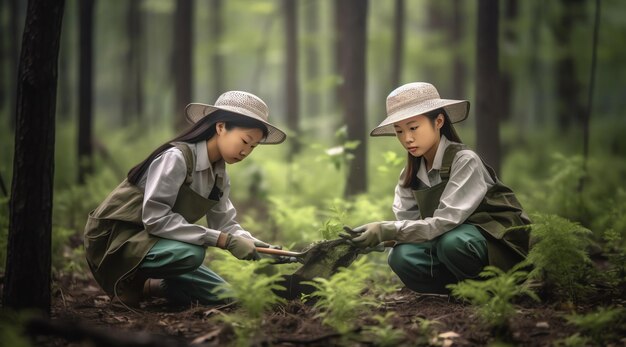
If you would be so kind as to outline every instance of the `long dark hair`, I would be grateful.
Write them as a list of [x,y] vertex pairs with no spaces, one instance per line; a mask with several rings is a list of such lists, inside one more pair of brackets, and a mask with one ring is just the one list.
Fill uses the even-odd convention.
[[255,119],[230,112],[221,110],[218,110],[205,117],[177,136],[161,145],[157,148],[145,159],[130,170],[127,175],[128,182],[135,185],[137,184],[144,173],[156,157],[166,150],[172,147],[172,142],[181,142],[194,143],[212,138],[216,133],[216,128],[215,124],[219,122],[224,122],[227,130],[235,128],[258,129],[263,132],[263,139],[268,135],[268,129],[263,123]]
[[[462,143],[460,138],[453,126],[447,113],[442,107],[424,114],[427,118],[429,118],[433,127],[435,126],[435,121],[439,114],[444,114],[444,123],[440,131],[441,135],[445,135],[448,140],[455,142]],[[405,168],[404,177],[402,184],[402,187],[416,189],[418,184],[416,175],[421,161],[421,157],[415,157],[408,153],[407,154],[407,164]]]

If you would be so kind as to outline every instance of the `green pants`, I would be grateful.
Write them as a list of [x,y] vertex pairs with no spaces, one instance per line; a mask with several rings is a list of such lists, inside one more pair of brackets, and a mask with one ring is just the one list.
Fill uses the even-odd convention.
[[221,277],[203,265],[205,254],[205,248],[200,246],[168,239],[160,239],[150,250],[136,271],[147,278],[162,279],[166,295],[169,302],[179,304],[187,304],[193,302],[198,302],[202,304],[213,304],[225,302],[217,298],[216,286],[225,282]]
[[394,247],[389,255],[388,262],[391,268],[408,288],[421,293],[429,293],[446,294],[450,291],[444,286],[469,278],[474,278],[479,274],[484,266],[488,265],[487,242],[485,238],[475,226],[467,224],[463,224],[430,241],[418,244],[401,244]]

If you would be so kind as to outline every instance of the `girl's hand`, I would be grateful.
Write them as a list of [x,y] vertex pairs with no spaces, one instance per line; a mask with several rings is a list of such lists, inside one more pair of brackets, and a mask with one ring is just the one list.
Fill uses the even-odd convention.
[[393,223],[377,222],[372,222],[353,229],[346,227],[343,228],[350,234],[343,237],[346,238],[355,246],[361,248],[375,247],[385,241],[394,240],[397,232],[395,225]]
[[[235,235],[228,233],[222,233],[218,239],[218,247],[228,250],[229,252],[237,258],[243,260],[257,260],[261,258],[256,250],[255,242],[253,240],[240,236]],[[223,242],[219,242],[223,240]]]

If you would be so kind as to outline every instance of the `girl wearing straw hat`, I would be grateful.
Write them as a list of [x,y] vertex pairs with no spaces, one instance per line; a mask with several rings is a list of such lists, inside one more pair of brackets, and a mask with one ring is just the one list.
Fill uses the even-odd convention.
[[463,145],[452,124],[468,118],[469,101],[441,99],[434,85],[418,82],[404,85],[391,92],[387,99],[387,118],[371,132],[370,136],[396,136],[408,153],[407,163],[396,186],[393,208],[397,221],[374,222],[352,229],[346,228],[352,243],[361,248],[374,247],[385,241],[397,241],[388,258],[390,267],[410,289],[425,293],[447,293],[446,285],[477,276],[485,265],[493,265],[506,270],[526,257],[529,246],[529,228],[509,228],[528,225],[530,221],[512,191],[500,182],[493,169],[486,165],[477,154]]
[[[186,108],[186,117],[193,124],[188,130],[157,148],[143,161],[130,170],[125,180],[90,214],[86,225],[84,242],[87,260],[96,281],[113,298],[117,298],[127,305],[137,306],[142,299],[148,296],[161,296],[174,303],[198,302],[208,304],[219,302],[215,287],[225,281],[203,264],[206,248],[210,246],[223,248],[239,259],[252,260],[260,258],[255,248],[271,246],[255,238],[235,221],[236,211],[229,199],[230,183],[224,164],[234,164],[245,159],[258,144],[278,144],[285,140],[286,134],[268,122],[268,109],[265,103],[255,95],[239,91],[230,91],[221,95],[214,105],[191,103]],[[208,227],[195,223],[205,215]]]

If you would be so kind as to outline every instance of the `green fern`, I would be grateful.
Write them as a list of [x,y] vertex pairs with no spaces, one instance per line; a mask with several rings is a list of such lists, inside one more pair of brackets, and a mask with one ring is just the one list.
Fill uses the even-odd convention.
[[585,285],[589,267],[591,262],[586,250],[589,240],[590,231],[578,224],[556,215],[535,214],[531,217],[534,222],[532,226],[532,234],[533,244],[526,260],[535,267],[530,274],[530,278],[542,279],[549,287],[554,288],[553,293],[557,299],[575,300],[585,294],[591,289]]
[[377,325],[366,326],[364,330],[367,332],[370,337],[369,341],[373,343],[377,346],[397,346],[401,341],[405,339],[405,335],[404,331],[394,328],[390,321],[390,319],[394,316],[394,312],[387,312],[384,316],[380,315],[376,315],[372,318],[377,321]]
[[599,309],[593,312],[581,315],[573,314],[564,316],[569,323],[575,325],[581,329],[585,337],[589,337],[593,342],[599,345],[605,345],[610,341],[619,337],[615,334],[621,329],[616,327],[626,328],[623,324],[626,323],[626,310],[620,307],[614,308],[610,308],[600,307]]
[[276,283],[281,279],[281,275],[277,273],[268,275],[266,269],[271,263],[271,259],[263,259],[259,261],[249,262],[235,260],[221,252],[221,259],[212,261],[211,266],[224,276],[227,281],[216,289],[219,298],[235,300],[239,307],[233,314],[222,314],[219,319],[233,326],[237,339],[237,345],[242,346],[250,345],[250,340],[259,334],[261,327],[261,322],[263,314],[275,305],[286,301],[284,299],[274,294],[274,290],[284,290],[284,288]]
[[517,297],[527,296],[535,300],[539,300],[536,294],[530,289],[527,281],[528,273],[521,270],[523,264],[519,264],[506,272],[494,266],[486,266],[483,272],[479,273],[482,280],[468,280],[455,284],[447,285],[451,289],[453,296],[467,300],[473,305],[477,306],[477,311],[480,316],[488,325],[498,329],[495,331],[502,329],[506,330],[509,324],[509,320],[515,315],[515,309],[512,300]]
[[367,263],[366,258],[361,258],[352,264],[350,268],[342,268],[329,279],[321,278],[315,278],[314,281],[306,282],[316,288],[314,292],[304,297],[304,301],[315,301],[314,307],[317,311],[316,317],[321,318],[322,323],[333,328],[341,334],[346,334],[353,330],[356,322],[355,318],[369,306],[376,305],[376,302],[366,296],[362,296],[366,280],[371,269],[371,264]]

